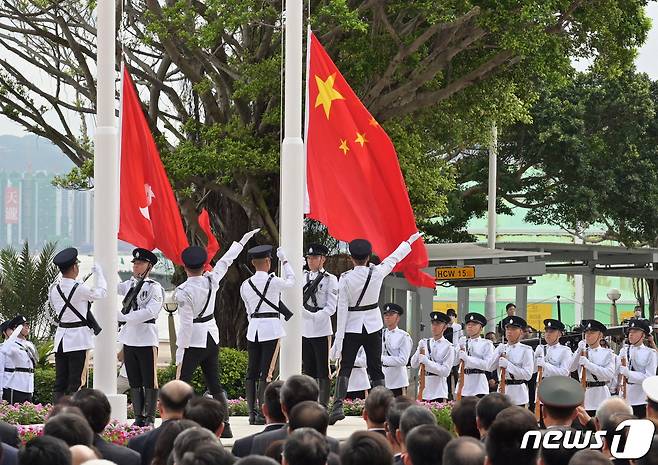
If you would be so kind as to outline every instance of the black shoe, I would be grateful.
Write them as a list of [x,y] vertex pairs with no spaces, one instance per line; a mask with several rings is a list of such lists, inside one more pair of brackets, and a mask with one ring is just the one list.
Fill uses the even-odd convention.
[[265,425],[266,421],[264,417],[260,414],[257,414],[256,416],[253,424],[256,425]]
[[233,438],[233,435],[230,424],[227,420],[225,423],[224,421],[224,429],[220,437],[223,438]]
[[345,376],[339,376],[336,381],[336,386],[335,391],[334,402],[332,408],[329,419],[329,424],[332,425],[341,420],[345,419],[345,416],[343,408],[343,402],[347,394],[348,385],[349,381],[349,377]]
[[145,388],[145,397],[144,408],[145,426],[154,426],[155,422],[156,409],[157,403],[158,393],[158,389],[149,388]]
[[130,391],[134,414],[135,420],[133,425],[141,427],[145,426],[144,405],[144,391],[140,388],[131,388]]

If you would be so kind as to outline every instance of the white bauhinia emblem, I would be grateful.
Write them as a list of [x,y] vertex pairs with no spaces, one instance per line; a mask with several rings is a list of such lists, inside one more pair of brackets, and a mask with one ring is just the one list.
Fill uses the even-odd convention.
[[155,196],[150,185],[148,184],[144,184],[145,193],[147,201],[146,207],[139,207],[139,209],[141,213],[146,219],[150,221],[150,217],[149,208],[152,203],[152,199],[156,197]]

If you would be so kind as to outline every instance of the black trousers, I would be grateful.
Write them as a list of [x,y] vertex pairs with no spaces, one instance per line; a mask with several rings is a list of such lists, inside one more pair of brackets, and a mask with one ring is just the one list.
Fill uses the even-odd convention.
[[61,341],[55,356],[55,366],[56,374],[54,386],[55,402],[63,395],[69,395],[78,391],[82,384],[86,383],[86,379],[85,367],[87,355],[87,350],[80,350],[67,352],[63,352]]
[[219,381],[219,370],[218,363],[219,347],[214,341],[210,334],[207,334],[206,348],[189,347],[185,349],[184,356],[182,361],[179,375],[179,379],[188,383],[191,382],[195,369],[200,366],[208,389],[213,396],[221,393],[222,387]]
[[341,363],[339,375],[349,377],[355,361],[357,353],[360,347],[363,346],[366,354],[367,372],[372,382],[383,380],[384,376],[382,369],[382,362],[381,358],[382,352],[382,341],[381,330],[368,334],[364,326],[361,334],[355,333],[346,333],[344,339],[341,357]]
[[646,418],[646,404],[643,404],[639,405],[633,405],[631,406],[633,410],[633,415],[641,419]]
[[366,399],[365,390],[361,390],[359,391],[352,391],[347,393],[346,398],[347,399],[353,399],[351,400],[358,399]]
[[391,389],[392,392],[395,397],[398,397],[404,395],[404,388],[397,388],[395,389]]
[[255,342],[248,341],[248,365],[246,377],[247,380],[255,380],[259,379],[265,382],[271,382],[276,364],[276,355],[278,355],[279,341],[278,339],[260,342],[258,340],[258,334],[256,334]]
[[324,336],[311,338],[302,337],[302,372],[307,375],[313,378],[329,378],[329,346],[330,336]]
[[124,345],[123,347],[124,355],[124,362],[130,387],[133,388],[158,388],[156,371],[157,351],[157,347],[149,346],[143,346],[145,347]]
[[25,392],[13,389],[8,388],[4,388],[3,393],[3,400],[11,404],[19,403],[21,404],[25,402],[31,402],[33,395],[32,393]]

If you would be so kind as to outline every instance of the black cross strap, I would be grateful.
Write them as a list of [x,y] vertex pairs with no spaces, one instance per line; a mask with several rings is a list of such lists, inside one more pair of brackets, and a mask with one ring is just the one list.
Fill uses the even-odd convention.
[[363,311],[370,310],[374,309],[378,307],[378,303],[371,304],[362,306],[360,304],[370,283],[373,271],[372,265],[369,269],[367,277],[361,292],[356,302],[355,306],[351,307],[348,307],[348,311]]
[[259,310],[262,304],[265,303],[274,309],[279,313],[279,307],[266,298],[266,294],[270,284],[274,276],[269,276],[267,281],[263,292],[261,293],[258,289],[253,283],[250,278],[248,281],[251,287],[256,294],[260,299],[259,303],[253,313],[258,313]]
[[58,325],[59,323],[61,327],[61,320],[63,315],[67,309],[71,310],[86,327],[87,321],[75,307],[71,304],[71,300],[80,283],[75,283],[68,296],[68,297],[65,296],[59,284],[56,287],[57,291],[64,302],[64,305],[61,310],[57,319]]
[[197,317],[193,319],[193,323],[204,323],[211,320],[213,317],[213,315],[209,315],[204,318],[204,314],[207,310],[212,293],[212,281],[210,277],[206,276],[208,280],[209,287],[206,301],[202,310]]
[[17,345],[21,348],[21,350],[25,351],[29,358],[32,364],[33,369],[36,366],[37,362],[36,355],[31,349],[29,346],[23,346],[20,342],[16,341],[15,341]]

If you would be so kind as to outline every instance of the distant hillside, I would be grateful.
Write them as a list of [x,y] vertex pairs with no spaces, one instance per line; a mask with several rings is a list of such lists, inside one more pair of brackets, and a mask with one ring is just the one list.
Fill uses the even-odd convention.
[[13,172],[22,172],[30,170],[35,171],[43,170],[52,173],[66,173],[75,165],[63,154],[59,148],[46,139],[33,135],[27,135],[22,137],[18,137],[9,135],[0,135],[0,171]]

